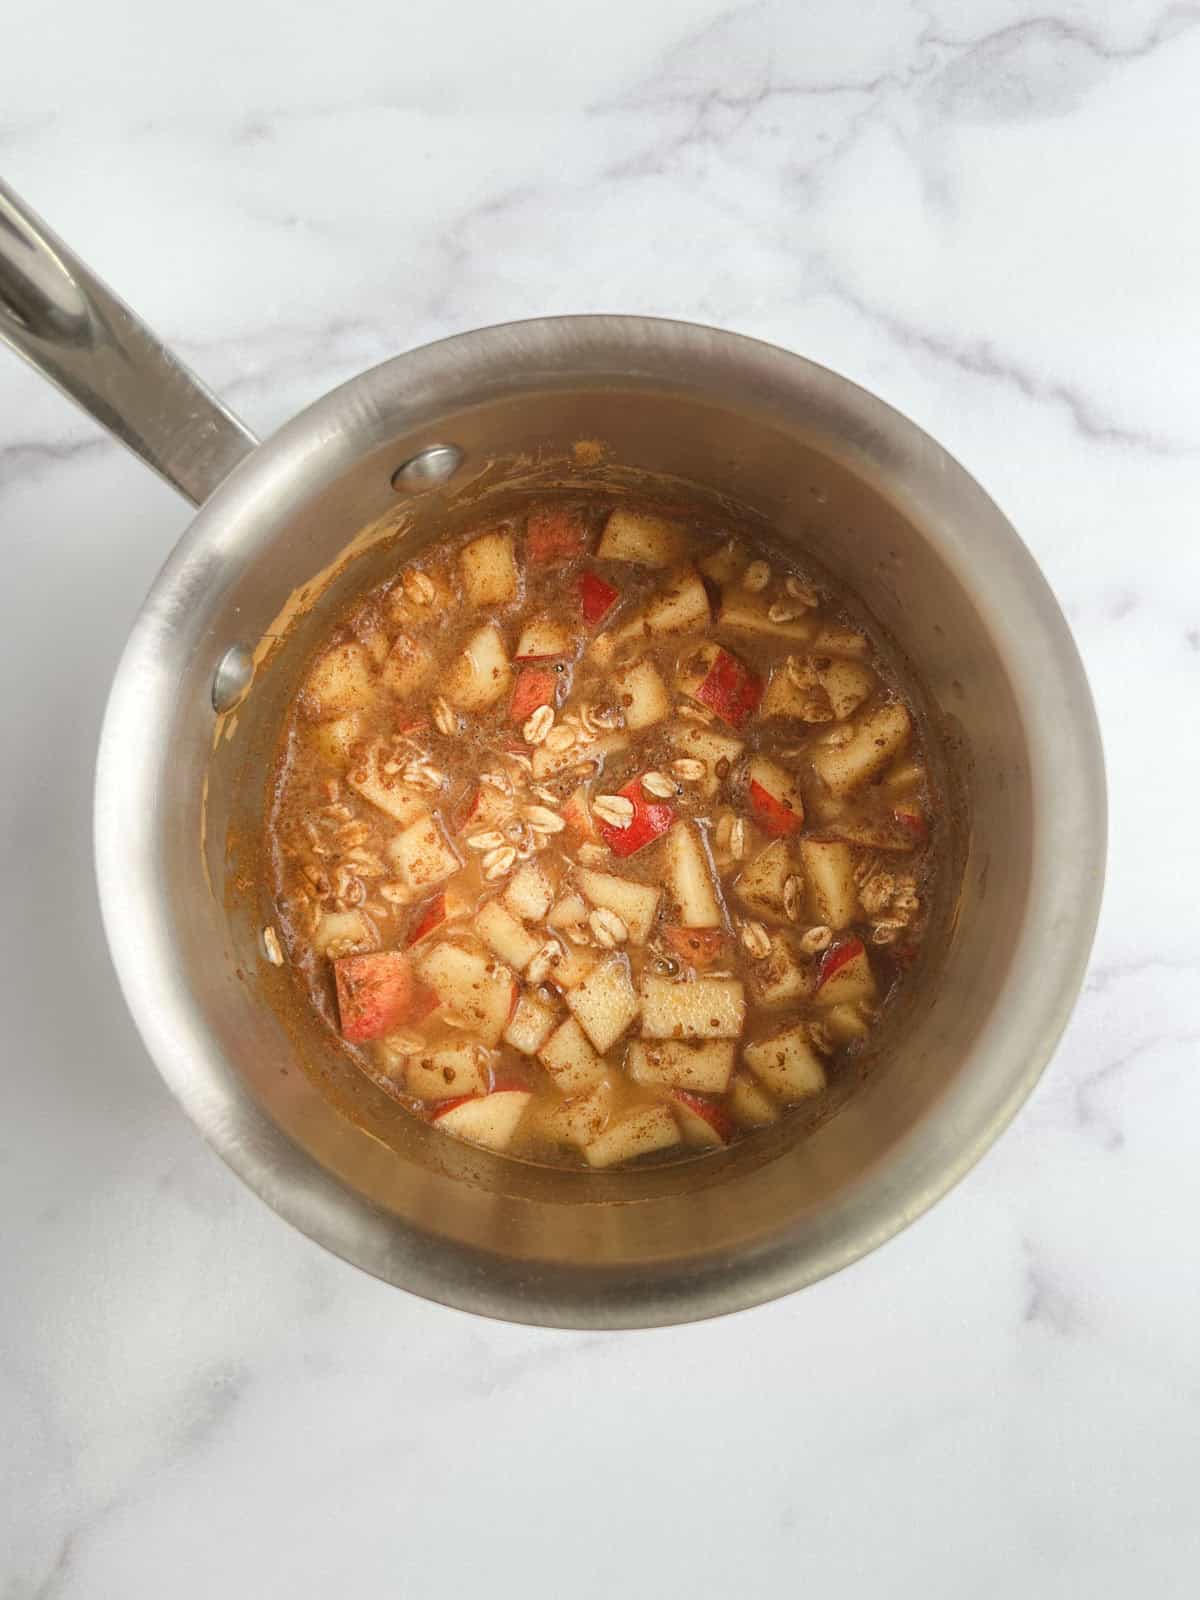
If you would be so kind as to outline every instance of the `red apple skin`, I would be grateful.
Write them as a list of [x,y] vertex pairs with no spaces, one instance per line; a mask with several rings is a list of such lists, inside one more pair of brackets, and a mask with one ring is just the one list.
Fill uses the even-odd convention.
[[698,969],[704,968],[723,958],[726,950],[726,937],[722,929],[691,929],[669,925],[663,927],[662,934],[667,943],[682,959]]
[[600,622],[619,598],[619,591],[593,572],[583,572],[579,582],[580,601],[584,620],[590,627]]
[[820,988],[850,961],[864,954],[865,948],[861,940],[856,938],[850,938],[828,949],[822,959],[819,968],[817,987]]
[[927,824],[924,815],[918,809],[902,806],[896,806],[893,811],[894,820],[903,827],[915,838],[919,840],[924,839],[927,833]]
[[412,927],[407,937],[407,943],[410,947],[426,937],[445,921],[447,916],[446,905],[446,897],[444,891],[432,897],[418,912]]
[[455,830],[460,831],[470,823],[476,816],[482,800],[483,790],[481,786],[475,789],[468,800],[462,804],[460,811],[456,812]]
[[438,1004],[436,994],[418,980],[406,954],[392,951],[345,957],[334,961],[336,989],[342,1036],[349,1041],[357,1043],[379,1038],[408,1022],[419,1020]]
[[780,802],[755,780],[749,785],[749,798],[757,820],[765,832],[774,837],[781,837],[798,831],[802,825],[803,817]]
[[634,778],[617,793],[631,800],[634,806],[634,817],[627,828],[617,828],[596,817],[596,826],[604,843],[620,858],[627,858],[665,833],[675,820],[673,807],[661,802],[647,799],[642,790],[640,778]]
[[701,1096],[685,1090],[675,1090],[672,1095],[674,1099],[708,1123],[725,1143],[729,1143],[735,1132],[735,1125],[730,1117],[721,1106]]
[[440,997],[434,989],[428,985],[419,982],[417,988],[411,1012],[408,1020],[414,1023],[419,1022],[436,1009],[441,1003]]
[[430,1121],[435,1122],[447,1113],[469,1101],[480,1097],[471,1095],[464,1095],[437,1102],[430,1115]]
[[510,719],[515,722],[524,722],[535,710],[544,705],[553,705],[556,695],[558,675],[553,669],[523,667],[514,686],[510,708]]
[[750,715],[756,710],[764,691],[764,682],[727,651],[721,650],[716,657],[708,674],[696,692],[696,699],[709,707],[731,725],[739,729]]
[[582,512],[577,508],[563,507],[543,507],[529,513],[526,528],[526,554],[531,563],[568,562],[584,552],[586,544],[586,526]]
[[529,1093],[529,1085],[515,1080],[507,1080],[495,1083],[486,1095],[464,1095],[437,1102],[429,1119],[434,1123],[448,1112],[472,1100],[488,1098],[492,1095],[508,1092]]

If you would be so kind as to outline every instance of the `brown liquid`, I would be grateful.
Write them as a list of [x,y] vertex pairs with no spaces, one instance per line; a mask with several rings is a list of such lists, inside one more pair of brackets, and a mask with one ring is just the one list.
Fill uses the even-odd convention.
[[[335,963],[375,952],[408,952],[402,968],[419,994],[409,1013],[378,1036],[345,1044],[362,1070],[416,1115],[428,1118],[457,1098],[523,1088],[531,1098],[491,1102],[496,1117],[452,1110],[446,1127],[528,1159],[572,1165],[628,1159],[672,1159],[717,1146],[800,1105],[818,1109],[899,990],[921,937],[938,839],[918,730],[904,726],[903,697],[871,641],[849,622],[836,594],[743,540],[734,549],[705,527],[634,527],[625,537],[674,544],[663,567],[597,557],[613,502],[599,496],[543,507],[553,513],[472,530],[360,598],[316,657],[284,726],[267,839],[283,948],[314,1009],[336,1030]],[[562,630],[553,655],[524,665],[553,679],[550,736],[510,709],[521,664],[506,661],[533,620]],[[734,1018],[684,1015],[673,1039],[643,1038],[647,980],[668,980],[703,994],[730,1000],[741,989],[745,1012]],[[567,1036],[528,1055],[497,1033],[511,1027],[498,1008],[510,993],[551,1013],[558,1029],[578,1010],[587,1044]],[[606,1043],[604,996],[585,1005],[589,967],[642,1009]],[[642,790],[632,833],[603,824],[604,800],[649,773],[662,796]],[[548,916],[508,891],[525,860],[539,865],[553,889]],[[619,591],[612,609],[590,626],[581,615],[580,578],[587,572]],[[672,829],[625,856],[646,805],[670,807]],[[466,674],[462,647],[491,624],[505,654]],[[625,902],[588,873],[643,886],[644,929]],[[480,571],[462,550],[494,532],[485,554],[512,554]],[[430,813],[433,834],[397,854],[395,841]],[[681,871],[698,862],[701,881],[681,916]],[[536,556],[556,527],[583,547]],[[413,942],[440,894],[451,917]],[[481,941],[475,916],[498,900],[497,930]],[[493,589],[483,605],[470,600],[470,573]],[[552,941],[550,956],[524,978],[529,953]],[[655,674],[667,697],[654,707],[643,692]],[[535,829],[565,812],[573,821],[555,832]],[[707,1036],[685,1054],[679,1048],[696,1029]],[[657,709],[666,714],[641,727],[626,724]],[[372,1031],[371,1014],[341,1021]],[[453,971],[433,952],[453,948]],[[680,631],[653,630],[681,617]],[[515,575],[515,598],[499,597]]]

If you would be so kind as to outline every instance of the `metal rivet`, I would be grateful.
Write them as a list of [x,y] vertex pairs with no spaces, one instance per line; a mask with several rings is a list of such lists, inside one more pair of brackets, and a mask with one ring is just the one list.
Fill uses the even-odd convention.
[[223,714],[233,709],[248,689],[253,673],[253,664],[251,654],[243,645],[233,645],[222,656],[214,675],[212,687],[212,704],[216,713]]
[[391,481],[392,487],[398,491],[412,491],[445,482],[458,470],[464,459],[464,453],[457,445],[431,445],[405,461],[393,474]]

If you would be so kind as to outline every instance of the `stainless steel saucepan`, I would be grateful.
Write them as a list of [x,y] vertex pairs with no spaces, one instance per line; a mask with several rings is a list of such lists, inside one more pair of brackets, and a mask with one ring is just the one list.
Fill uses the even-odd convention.
[[[484,1314],[537,1324],[588,1327],[654,1325],[708,1317],[793,1291],[861,1256],[919,1215],[969,1169],[1012,1118],[1052,1054],[1082,980],[1099,908],[1105,849],[1105,783],[1094,711],[1076,649],[1046,582],[1005,517],[967,473],[912,422],[848,381],[783,350],[712,328],[631,316],[562,317],[482,329],[400,355],[340,386],[260,444],[9,190],[0,190],[0,334],[200,508],[148,594],[117,671],[100,741],[95,817],[98,875],[105,925],[122,987],[152,1058],[189,1115],[234,1170],[283,1217],[341,1256],[419,1295]],[[548,483],[610,486],[623,480],[678,487],[767,522],[844,580],[913,665],[950,740],[968,806],[961,891],[936,962],[891,1040],[893,1059],[807,1140],[786,1121],[718,1156],[655,1171],[585,1174],[540,1169],[461,1146],[403,1113],[348,1066],[331,1040],[288,1007],[288,976],[262,961],[253,869],[272,735],[302,660],[345,597],[472,513]]]

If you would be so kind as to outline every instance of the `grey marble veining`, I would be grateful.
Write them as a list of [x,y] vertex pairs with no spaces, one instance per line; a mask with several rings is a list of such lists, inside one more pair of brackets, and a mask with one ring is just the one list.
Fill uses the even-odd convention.
[[1191,196],[1200,137],[1200,5],[1146,0],[762,3],[422,8],[210,5],[201,16],[133,0],[119,12],[14,3],[0,60],[0,160],[6,175],[258,431],[390,352],[472,326],[540,313],[616,309],[706,319],[791,346],[875,389],[934,433],[997,495],[1042,563],[1076,630],[1100,708],[1112,784],[1112,865],[1096,957],[1075,1019],[1038,1092],[992,1155],[923,1222],[864,1262],[801,1296],[711,1325],[630,1336],[552,1334],[488,1324],[401,1296],[327,1257],[253,1201],[198,1140],[146,1061],[114,986],[93,901],[89,831],[91,767],[107,681],[144,588],[187,519],[187,509],[14,360],[0,360],[0,485],[4,906],[5,1113],[1,1123],[0,1597],[152,1596],[463,1595],[474,1582],[505,1594],[880,1595],[936,1600],[1194,1595],[1200,1582],[1200,1252],[1200,959],[1197,948],[1200,649],[1200,223]]

